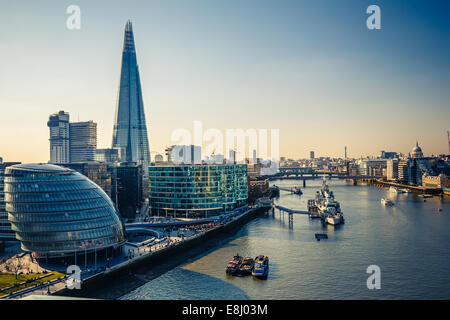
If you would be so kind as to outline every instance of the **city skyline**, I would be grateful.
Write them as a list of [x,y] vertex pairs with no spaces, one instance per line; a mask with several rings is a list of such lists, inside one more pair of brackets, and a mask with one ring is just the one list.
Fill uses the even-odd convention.
[[[448,37],[449,24],[442,8],[425,7],[416,1],[406,5],[381,2],[383,24],[381,30],[369,31],[365,26],[367,3],[355,2],[342,5],[286,2],[284,6],[273,11],[273,4],[267,2],[229,3],[210,3],[199,1],[191,4],[154,2],[150,3],[132,2],[125,7],[113,3],[107,16],[102,14],[103,5],[80,1],[82,20],[80,30],[68,30],[65,25],[67,4],[52,2],[43,5],[18,2],[5,4],[5,10],[11,17],[0,22],[2,29],[11,31],[1,36],[10,49],[5,51],[0,79],[0,104],[9,117],[2,117],[0,135],[11,138],[0,140],[0,151],[5,161],[48,162],[48,115],[64,109],[74,121],[92,120],[98,124],[98,148],[110,148],[114,117],[114,109],[120,68],[119,55],[123,41],[123,25],[129,19],[133,21],[138,49],[144,103],[150,139],[150,149],[164,155],[164,147],[176,143],[170,141],[170,132],[181,127],[192,131],[193,120],[202,120],[206,128],[230,129],[239,128],[280,128],[280,155],[289,158],[307,158],[312,149],[317,156],[343,157],[344,146],[348,146],[348,156],[354,158],[369,155],[378,155],[381,150],[401,152],[407,154],[418,140],[426,155],[448,153],[447,137],[450,93],[444,89],[450,75],[447,57],[450,52]],[[28,21],[33,21],[33,28],[29,28]],[[1,24],[8,20],[8,27]]]

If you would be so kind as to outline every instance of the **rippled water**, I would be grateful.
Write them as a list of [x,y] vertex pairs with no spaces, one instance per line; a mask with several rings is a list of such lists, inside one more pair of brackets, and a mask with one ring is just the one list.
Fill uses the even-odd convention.
[[[306,215],[294,215],[293,228],[289,228],[288,217],[277,212],[251,221],[236,234],[218,247],[166,273],[124,296],[120,299],[372,299],[450,299],[450,201],[434,197],[426,201],[412,194],[393,195],[385,189],[370,186],[353,186],[345,181],[331,180],[329,184],[344,212],[346,219],[345,225],[335,227],[323,225],[319,220],[310,220]],[[236,253],[245,256],[268,255],[270,259],[270,271],[268,280],[255,280],[250,277],[232,277],[224,275],[227,262]],[[291,208],[306,209],[307,199],[312,198],[321,183],[320,179],[308,182],[302,196],[287,193],[282,191],[278,203]],[[366,281],[369,275],[366,270],[372,263],[381,267],[381,290],[367,290]],[[389,196],[396,204],[392,207],[385,207],[380,204],[380,198]],[[300,181],[286,180],[274,182],[280,186],[301,185]],[[315,232],[327,232],[329,239],[318,242],[314,237]]]

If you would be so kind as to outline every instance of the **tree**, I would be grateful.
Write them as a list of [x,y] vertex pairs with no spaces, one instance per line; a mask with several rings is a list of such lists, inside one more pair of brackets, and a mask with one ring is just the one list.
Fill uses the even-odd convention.
[[14,273],[17,280],[18,276],[18,275],[23,266],[23,265],[18,255],[7,260],[6,265],[6,269],[9,271]]

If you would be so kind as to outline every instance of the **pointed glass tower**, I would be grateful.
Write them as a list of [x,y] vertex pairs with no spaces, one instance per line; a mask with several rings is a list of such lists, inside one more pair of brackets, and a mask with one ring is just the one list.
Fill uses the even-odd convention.
[[127,21],[125,29],[120,81],[113,132],[112,148],[120,148],[121,152],[121,161],[136,162],[143,165],[143,170],[146,175],[150,161],[150,154],[146,124],[144,111],[139,72],[136,55],[134,39],[131,21]]

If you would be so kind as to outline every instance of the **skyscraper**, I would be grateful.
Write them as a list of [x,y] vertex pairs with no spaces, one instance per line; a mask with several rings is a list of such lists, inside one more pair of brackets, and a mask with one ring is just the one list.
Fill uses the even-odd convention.
[[69,114],[63,111],[58,111],[60,112],[50,115],[49,120],[47,124],[50,129],[50,139],[49,137],[50,145],[50,163],[66,163],[70,162],[69,143]]
[[70,123],[70,163],[81,162],[85,162],[94,161],[96,152],[97,144],[97,123],[91,121],[79,122]]
[[144,172],[147,172],[147,168],[150,164],[150,154],[145,117],[143,103],[138,65],[136,55],[134,39],[131,21],[127,21],[125,29],[120,81],[113,134],[112,148],[120,148],[121,152],[121,161],[126,162],[135,162],[143,165]]

